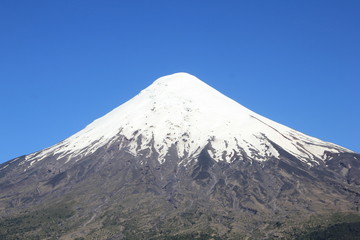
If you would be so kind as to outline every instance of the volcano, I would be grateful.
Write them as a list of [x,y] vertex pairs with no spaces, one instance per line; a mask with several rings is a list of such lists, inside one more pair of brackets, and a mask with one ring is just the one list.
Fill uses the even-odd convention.
[[43,150],[11,160],[0,165],[0,239],[213,239],[252,239],[293,238],[311,234],[313,230],[352,224],[360,223],[359,205],[360,195],[360,155],[343,147],[304,134],[259,115],[220,93],[194,76],[186,73],[177,73],[158,79],[136,96],[90,124],[82,130],[61,142]]

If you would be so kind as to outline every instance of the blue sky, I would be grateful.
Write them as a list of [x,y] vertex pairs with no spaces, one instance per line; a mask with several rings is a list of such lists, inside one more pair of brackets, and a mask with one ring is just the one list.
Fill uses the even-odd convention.
[[360,153],[360,103],[359,99],[360,79],[360,1],[280,1],[214,1],[208,0],[156,1],[119,0],[95,1],[90,0],[34,1],[6,0],[0,2],[0,101],[1,107],[0,130],[0,162],[48,147],[68,137],[132,97],[159,77],[176,72],[186,72],[191,73],[248,108],[266,117],[315,137],[341,145]]

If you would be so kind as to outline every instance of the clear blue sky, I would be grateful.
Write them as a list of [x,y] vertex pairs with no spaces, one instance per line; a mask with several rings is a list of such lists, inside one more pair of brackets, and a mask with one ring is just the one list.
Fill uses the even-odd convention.
[[109,0],[105,1],[79,0],[48,1],[6,0],[0,2],[0,101],[1,107],[0,130],[0,162],[48,147],[68,137],[135,95],[158,77],[177,72],[189,72],[243,105],[264,116],[315,137],[341,145],[360,153],[360,13],[360,0],[334,1],[329,0],[301,1],[278,0],[274,1],[223,1],[199,0],[163,1]]

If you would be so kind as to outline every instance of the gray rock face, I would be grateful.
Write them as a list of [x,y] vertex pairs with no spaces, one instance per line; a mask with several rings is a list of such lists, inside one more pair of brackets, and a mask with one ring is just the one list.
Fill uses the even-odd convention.
[[[360,196],[359,175],[359,167],[360,155],[347,153],[329,154],[328,159],[324,164],[311,167],[285,151],[279,146],[273,146],[282,154],[278,157],[264,162],[255,161],[250,159],[236,160],[230,163],[223,161],[214,161],[209,153],[210,144],[202,150],[198,157],[189,160],[186,166],[177,164],[182,160],[170,149],[163,164],[157,161],[157,154],[147,157],[147,150],[135,157],[126,151],[118,148],[118,143],[110,146],[100,148],[90,156],[66,163],[66,158],[47,157],[34,167],[28,170],[26,164],[21,164],[26,157],[20,157],[0,166],[9,165],[0,171],[0,203],[2,216],[12,216],[22,212],[51,206],[56,203],[67,204],[71,201],[71,207],[76,213],[68,220],[73,223],[69,230],[64,236],[85,236],[96,229],[95,224],[107,229],[107,221],[113,220],[116,226],[103,235],[105,239],[115,233],[126,236],[132,235],[131,230],[137,233],[139,238],[147,236],[170,236],[185,232],[210,231],[217,232],[220,237],[227,238],[242,236],[255,236],[262,227],[261,233],[267,235],[283,233],[290,223],[305,219],[313,215],[325,215],[334,212],[349,212],[358,213]],[[81,226],[76,225],[80,220]]]

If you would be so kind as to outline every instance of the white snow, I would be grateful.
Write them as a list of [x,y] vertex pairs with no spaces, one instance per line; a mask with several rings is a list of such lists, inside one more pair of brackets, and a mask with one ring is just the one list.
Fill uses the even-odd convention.
[[[27,161],[37,162],[49,155],[60,154],[60,157],[70,156],[85,155],[92,153],[97,149],[118,139],[119,134],[131,140],[128,151],[137,156],[138,149],[146,149],[153,138],[156,151],[160,154],[159,162],[163,162],[168,149],[175,144],[179,157],[195,156],[210,142],[213,149],[210,154],[217,161],[230,161],[236,152],[244,152],[254,160],[263,161],[273,157],[278,157],[279,154],[269,141],[270,140],[310,165],[316,164],[319,159],[323,159],[324,151],[337,152],[351,152],[351,151],[336,145],[308,136],[254,113],[206,84],[197,78],[187,73],[178,73],[160,78],[133,98],[90,124],[84,129],[63,141],[30,157]],[[136,138],[141,135],[142,142],[139,147]]]

